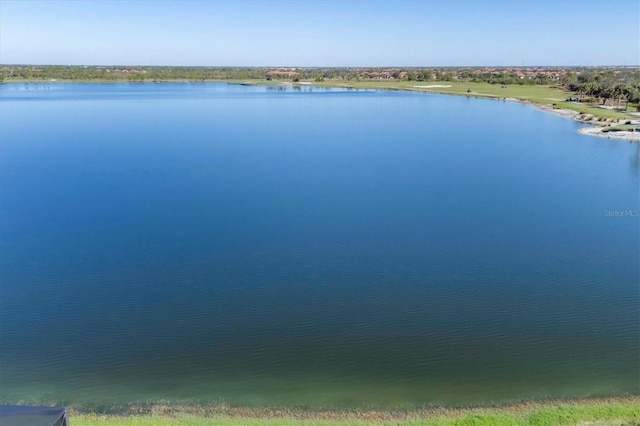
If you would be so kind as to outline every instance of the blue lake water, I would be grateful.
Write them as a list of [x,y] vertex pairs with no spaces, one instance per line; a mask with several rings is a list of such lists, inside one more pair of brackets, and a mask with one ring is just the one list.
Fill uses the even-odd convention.
[[639,228],[640,144],[581,136],[575,122],[519,104],[417,93],[259,87],[213,84],[0,84],[0,400],[102,405],[156,401],[328,407],[410,407],[428,404],[482,404],[522,399],[616,395],[639,392]]

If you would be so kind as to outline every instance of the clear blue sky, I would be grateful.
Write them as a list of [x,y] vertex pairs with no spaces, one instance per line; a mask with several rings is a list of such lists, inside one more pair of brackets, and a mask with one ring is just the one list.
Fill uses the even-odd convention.
[[59,1],[0,0],[0,64],[165,65],[246,66],[368,66],[561,65],[638,65],[640,61],[640,0],[416,0],[353,0],[349,1],[283,0],[228,1],[224,0],[165,0]]

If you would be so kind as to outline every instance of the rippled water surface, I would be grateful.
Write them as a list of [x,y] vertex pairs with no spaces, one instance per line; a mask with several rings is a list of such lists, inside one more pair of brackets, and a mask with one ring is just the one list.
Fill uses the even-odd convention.
[[4,85],[0,90],[0,399],[103,404],[160,400],[339,407],[403,406],[484,403],[513,399],[638,393],[639,378],[639,144],[580,136],[574,122],[518,104],[414,93],[256,87],[215,84]]

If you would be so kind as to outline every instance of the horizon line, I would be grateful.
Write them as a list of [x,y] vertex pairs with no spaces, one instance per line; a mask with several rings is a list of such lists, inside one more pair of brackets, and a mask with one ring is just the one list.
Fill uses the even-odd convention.
[[540,64],[522,65],[410,65],[360,65],[338,66],[321,66],[299,65],[178,65],[122,64],[59,64],[51,63],[47,64],[43,63],[0,63],[1,67],[12,66],[52,66],[75,67],[141,67],[160,68],[158,67],[173,68],[304,68],[308,69],[331,68],[337,69],[362,68],[484,68],[488,67],[501,68],[526,68],[535,67],[558,68],[640,68],[640,64],[628,65],[600,64],[602,65],[546,65]]

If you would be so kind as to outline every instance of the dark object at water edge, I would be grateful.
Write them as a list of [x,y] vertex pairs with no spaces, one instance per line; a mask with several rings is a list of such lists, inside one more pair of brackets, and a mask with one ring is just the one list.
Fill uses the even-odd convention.
[[68,414],[66,408],[60,407],[32,406],[8,405],[0,405],[0,426],[69,426]]

